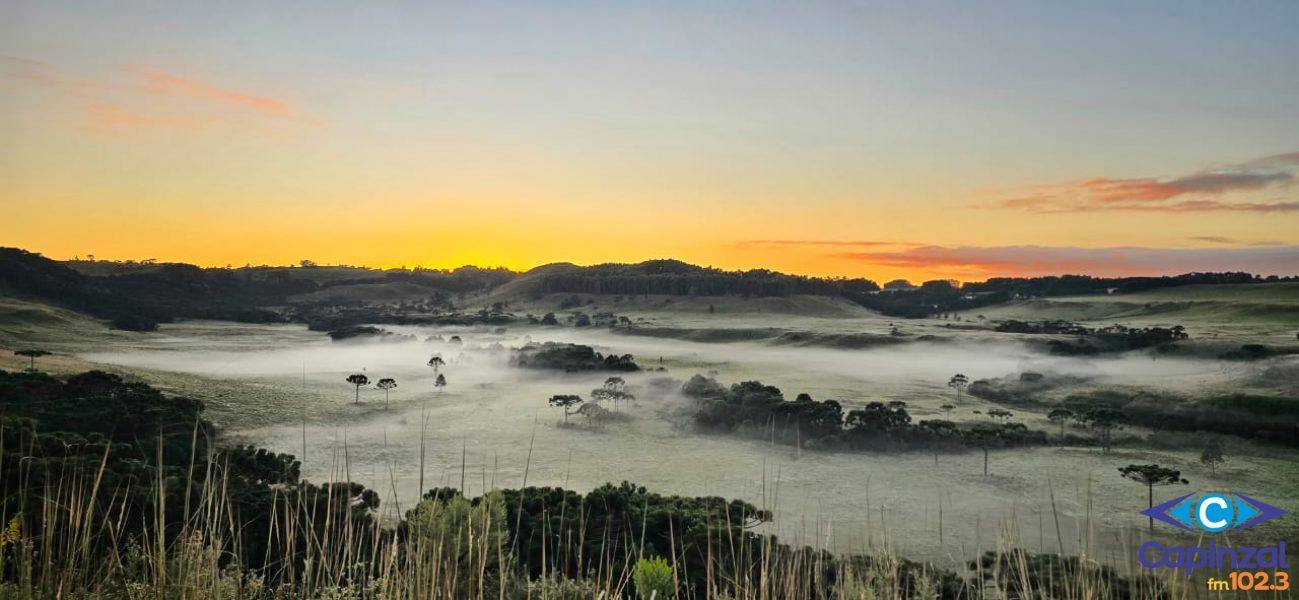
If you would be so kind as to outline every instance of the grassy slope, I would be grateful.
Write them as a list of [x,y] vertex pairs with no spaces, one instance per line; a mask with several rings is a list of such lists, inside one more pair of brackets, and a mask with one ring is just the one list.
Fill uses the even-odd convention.
[[963,318],[973,318],[980,314],[990,319],[1009,319],[1032,320],[1059,319],[1096,325],[1119,323],[1137,326],[1184,325],[1195,340],[1218,340],[1228,343],[1294,344],[1299,326],[1299,283],[1285,283],[1185,286],[1124,295],[1059,297],[1028,300],[965,312]]

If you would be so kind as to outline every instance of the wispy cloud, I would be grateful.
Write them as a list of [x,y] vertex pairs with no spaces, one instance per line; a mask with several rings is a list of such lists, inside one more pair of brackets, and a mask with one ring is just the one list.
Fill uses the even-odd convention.
[[841,253],[837,256],[874,265],[913,269],[963,278],[1081,274],[1112,276],[1173,274],[1196,271],[1246,271],[1264,274],[1299,275],[1299,246],[1281,246],[1234,248],[1155,248],[1133,247],[1089,248],[1053,246],[946,247],[942,246],[921,246],[898,251]]
[[68,72],[41,61],[16,57],[0,57],[0,63],[10,79],[57,93],[82,119],[81,130],[98,135],[122,134],[142,130],[158,130],[199,129],[216,123],[249,117],[314,125],[320,121],[287,101],[266,95],[240,91],[210,82],[157,69],[136,66],[126,67],[103,77],[91,77]]
[[160,96],[180,96],[226,103],[247,108],[267,116],[295,119],[300,117],[299,111],[285,102],[268,96],[245,93],[223,88],[210,83],[156,70],[140,68],[130,68],[127,72],[135,81],[143,92]]
[[915,245],[910,242],[882,241],[874,240],[808,240],[786,239],[763,239],[761,240],[745,240],[737,243],[741,245],[758,246],[793,246],[816,247],[864,247],[901,246]]
[[1092,212],[1105,211],[1183,213],[1214,212],[1241,212],[1274,213],[1299,211],[1299,201],[1280,200],[1266,201],[1234,201],[1222,198],[1233,194],[1290,188],[1299,174],[1299,152],[1290,152],[1211,168],[1176,177],[1116,178],[1095,178],[1083,181],[1035,186],[978,206],[986,208],[1012,209],[1036,213]]

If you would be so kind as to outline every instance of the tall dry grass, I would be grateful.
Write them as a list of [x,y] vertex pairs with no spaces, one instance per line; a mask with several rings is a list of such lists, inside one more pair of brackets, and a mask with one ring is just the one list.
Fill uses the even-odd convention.
[[[515,561],[505,501],[501,493],[486,493],[477,503],[457,497],[424,500],[400,522],[356,519],[352,505],[364,501],[343,485],[320,488],[324,502],[311,502],[291,485],[270,486],[268,523],[258,540],[237,513],[225,465],[193,452],[184,482],[165,477],[161,468],[142,494],[103,485],[109,452],[97,463],[65,470],[36,490],[30,472],[2,478],[20,488],[0,490],[0,514],[16,515],[2,537],[0,598],[240,599],[245,598],[336,598],[557,599],[635,597],[633,569],[643,555],[643,532],[609,540],[609,533],[578,527],[578,539],[546,539],[541,577],[530,579]],[[1063,598],[1067,600],[1189,598],[1198,591],[1176,578],[1141,579],[1120,589],[1104,568],[1087,558],[1053,560],[1022,552],[1015,527],[1005,526],[994,547],[954,591],[942,571],[910,568],[883,543],[869,560],[834,560],[825,552],[791,549],[764,535],[756,545],[735,537],[736,528],[723,522],[709,540],[704,574],[689,573],[686,558],[675,551],[666,558],[681,596],[711,600],[959,598]],[[555,565],[582,564],[583,576],[571,579]],[[600,541],[597,556],[582,556],[589,535]],[[349,463],[344,455],[334,469],[345,482]],[[183,497],[179,512],[167,505]],[[257,572],[240,565],[264,564]],[[161,439],[156,454],[160,465],[163,456]],[[582,515],[559,515],[561,519],[582,519]],[[134,506],[145,496],[150,506]],[[674,549],[680,532],[671,531]],[[268,554],[250,556],[258,547]],[[704,582],[688,588],[687,580]]]

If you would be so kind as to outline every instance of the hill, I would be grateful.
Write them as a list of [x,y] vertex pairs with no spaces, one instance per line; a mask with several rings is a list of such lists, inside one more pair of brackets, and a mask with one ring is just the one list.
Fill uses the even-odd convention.
[[[584,267],[566,263],[544,265],[524,273],[467,266],[452,270],[385,270],[338,266],[202,268],[182,263],[83,261],[59,262],[15,248],[0,248],[0,294],[75,310],[109,321],[119,329],[148,330],[163,322],[196,318],[256,322],[310,319],[313,314],[343,306],[372,306],[365,318],[382,317],[385,306],[398,306],[406,314],[472,309],[494,305],[529,306],[562,311],[590,304],[658,307],[680,301],[711,310],[714,305],[793,314],[854,316],[860,306],[890,317],[919,318],[1000,306],[1045,314],[1083,312],[1085,319],[1105,319],[1191,309],[1233,312],[1250,319],[1266,319],[1273,312],[1287,324],[1295,282],[1270,283],[1246,273],[1192,273],[1169,277],[1098,278],[1076,275],[1030,278],[1002,278],[961,285],[943,279],[883,290],[870,279],[810,277],[765,270],[729,271],[664,259],[631,264],[610,263]],[[1258,294],[1272,294],[1276,299],[1254,301]],[[1173,306],[1174,302],[1192,302],[1196,306]]]

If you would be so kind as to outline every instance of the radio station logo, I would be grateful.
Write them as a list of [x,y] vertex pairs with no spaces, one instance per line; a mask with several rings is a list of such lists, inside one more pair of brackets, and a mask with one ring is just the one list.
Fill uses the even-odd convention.
[[1142,514],[1191,532],[1219,533],[1230,530],[1245,529],[1287,514],[1284,510],[1238,493],[1215,493],[1200,494],[1192,493],[1163,503],[1143,511]]
[[[1236,546],[1218,543],[1215,535],[1203,545],[1187,546],[1167,545],[1155,540],[1146,541],[1139,547],[1138,560],[1143,567],[1182,570],[1188,577],[1201,569],[1219,570],[1226,578],[1208,577],[1207,584],[1209,591],[1288,591],[1290,587],[1287,550],[1285,541],[1263,546]],[[1140,512],[1144,515],[1197,535],[1214,534],[1249,528],[1285,515],[1287,511],[1239,493],[1225,492],[1190,493]]]

